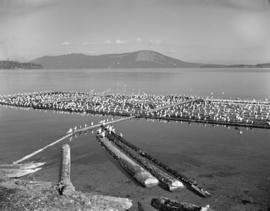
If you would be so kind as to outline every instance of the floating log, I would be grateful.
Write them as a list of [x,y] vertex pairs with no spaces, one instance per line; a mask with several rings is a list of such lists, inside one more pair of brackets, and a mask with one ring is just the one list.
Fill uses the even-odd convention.
[[152,175],[137,163],[126,155],[111,142],[105,137],[101,137],[100,135],[97,135],[97,138],[99,141],[112,156],[117,160],[124,170],[125,170],[137,181],[142,185],[145,187],[150,187],[158,185],[159,181]]
[[185,202],[180,202],[166,198],[167,197],[162,197],[160,198],[155,198],[151,200],[151,205],[155,208],[161,211],[213,211],[208,205],[204,207],[197,206],[197,205]]
[[34,163],[36,162],[29,162],[31,163],[15,164],[0,164],[0,171],[1,175],[2,175],[9,178],[18,178],[26,175],[31,174],[40,170],[42,169],[40,167],[44,165],[46,163],[44,162],[40,162]]
[[4,175],[5,177],[12,178],[17,178],[28,175],[29,174],[35,173],[36,172],[42,169],[42,168],[25,169],[8,168],[2,168],[4,169],[0,169],[1,175]]
[[118,144],[120,142],[124,145],[128,146],[142,156],[151,161],[162,169],[166,171],[176,178],[177,179],[184,183],[184,184],[188,189],[201,196],[204,197],[210,196],[211,194],[207,191],[197,185],[196,181],[194,181],[179,173],[175,170],[171,169],[170,167],[163,163],[158,160],[142,150],[141,149],[125,140],[124,138],[117,134],[113,132],[110,132],[110,136],[114,139],[118,140]]
[[182,182],[181,182],[170,175],[166,173],[166,172],[158,167],[152,162],[138,154],[138,153],[126,145],[119,141],[117,137],[108,133],[107,132],[106,137],[115,144],[122,150],[146,169],[154,176],[160,181],[160,185],[166,189],[170,191],[173,191],[179,188],[180,188],[184,187]]
[[62,195],[67,195],[74,192],[75,190],[75,188],[71,182],[70,177],[70,146],[67,144],[63,144],[61,153],[62,152],[60,169],[59,182],[57,188],[61,196]]
[[13,164],[18,164],[42,152],[48,148],[53,146],[56,144],[69,138],[70,142],[71,142],[73,137],[77,135],[91,131],[102,126],[103,124],[103,126],[111,124],[115,124],[119,122],[128,120],[136,117],[134,116],[128,116],[130,117],[126,117],[108,122],[102,124],[98,124],[90,126],[89,126],[79,129],[74,130],[70,133],[69,133],[53,142],[25,156],[18,160],[13,162]]
[[[129,210],[132,206],[132,201],[130,199],[126,198],[114,197],[110,196],[98,195],[93,195],[91,199],[92,201],[96,201],[96,203],[98,202],[100,204],[106,204],[106,206],[110,205],[112,207],[119,207],[124,210]],[[110,209],[113,210],[115,209]],[[108,210],[110,210],[109,208]]]
[[55,141],[43,147],[38,150],[34,151],[33,153],[29,154],[18,160],[13,162],[13,164],[17,164],[23,162],[23,161],[32,157],[48,148],[68,138],[72,136],[74,134],[68,134]]
[[16,164],[0,164],[0,169],[4,168],[9,169],[32,169],[37,168],[44,165],[47,162],[28,162],[30,163]]

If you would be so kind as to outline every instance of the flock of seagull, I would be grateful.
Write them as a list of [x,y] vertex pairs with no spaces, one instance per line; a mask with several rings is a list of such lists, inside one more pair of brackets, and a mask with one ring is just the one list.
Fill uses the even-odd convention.
[[[31,107],[35,109],[55,110],[60,111],[86,113],[108,115],[125,116],[133,116],[145,118],[195,122],[217,124],[252,127],[270,128],[270,101],[242,100],[214,99],[212,97],[202,98],[195,96],[167,95],[153,95],[144,93],[140,94],[127,95],[119,94],[102,94],[90,92],[64,92],[58,91],[56,92],[44,92],[22,93],[11,95],[0,96],[0,104],[5,105],[21,107]],[[159,110],[157,108],[165,107],[171,105],[173,106]],[[179,103],[192,100],[191,102],[180,104]]]

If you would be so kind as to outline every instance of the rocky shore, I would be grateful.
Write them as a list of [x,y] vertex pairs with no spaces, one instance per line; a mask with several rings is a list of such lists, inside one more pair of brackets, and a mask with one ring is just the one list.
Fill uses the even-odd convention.
[[52,210],[56,211],[61,210],[90,210],[94,211],[117,210],[121,211],[129,209],[132,205],[132,201],[126,198],[122,198],[107,196],[100,195],[93,193],[84,193],[79,191],[75,191],[71,194],[65,195],[59,195],[55,184],[51,182],[35,181],[22,180],[14,179],[9,179],[1,177],[0,182],[0,210],[11,211],[34,210],[38,211],[45,210]]

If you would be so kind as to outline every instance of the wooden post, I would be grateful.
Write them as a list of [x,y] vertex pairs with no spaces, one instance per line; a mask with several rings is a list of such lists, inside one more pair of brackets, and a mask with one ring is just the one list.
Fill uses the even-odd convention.
[[75,190],[75,188],[71,182],[70,177],[70,165],[71,167],[70,158],[70,146],[67,144],[66,144],[62,146],[61,154],[61,159],[60,170],[59,181],[57,189],[58,189],[60,195],[67,195],[73,193]]

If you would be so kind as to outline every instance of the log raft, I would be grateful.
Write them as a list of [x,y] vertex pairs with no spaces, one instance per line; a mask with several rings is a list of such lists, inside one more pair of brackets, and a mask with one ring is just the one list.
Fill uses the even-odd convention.
[[194,204],[185,202],[180,202],[166,198],[167,197],[161,197],[159,198],[155,198],[151,200],[151,205],[155,208],[161,211],[213,211],[210,207],[209,205],[208,205],[204,207],[198,206]]
[[119,144],[121,142],[122,144],[127,146],[132,149],[140,155],[145,158],[152,162],[159,167],[180,181],[190,190],[202,197],[207,197],[211,195],[210,193],[199,186],[198,186],[196,181],[190,179],[184,175],[171,168],[165,164],[153,157],[149,154],[145,152],[136,146],[130,143],[124,139],[124,138],[117,134],[113,132],[110,132],[110,136],[111,136],[113,140],[117,140]]
[[159,182],[151,173],[147,171],[136,162],[130,158],[123,152],[119,149],[110,141],[105,137],[103,137],[99,135],[97,135],[97,139],[98,139],[102,146],[104,146],[107,151],[118,161],[122,168],[128,172],[133,178],[143,186],[146,187],[151,187],[155,186],[159,184]]
[[112,142],[116,145],[124,152],[129,156],[136,161],[146,169],[154,176],[159,180],[161,186],[166,189],[170,191],[173,191],[177,189],[182,188],[184,187],[183,183],[173,177],[158,167],[153,163],[147,159],[138,154],[138,153],[130,148],[126,145],[119,141],[118,140],[115,136],[110,134],[111,133],[106,133],[106,137]]

